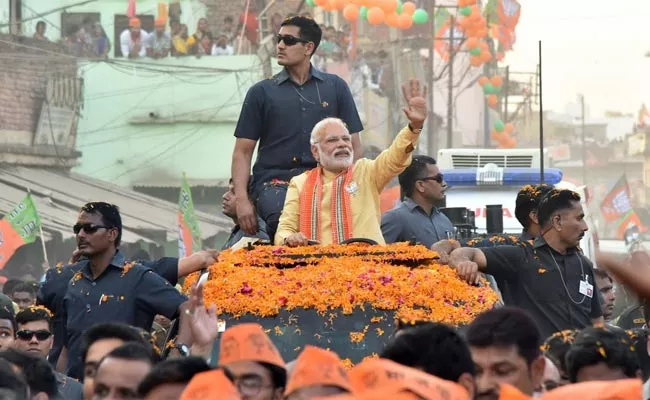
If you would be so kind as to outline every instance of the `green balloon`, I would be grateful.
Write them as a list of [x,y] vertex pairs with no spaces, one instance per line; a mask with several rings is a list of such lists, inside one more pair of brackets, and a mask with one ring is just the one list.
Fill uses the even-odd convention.
[[362,19],[367,20],[368,8],[364,6],[363,5],[360,9],[359,15],[360,15]]
[[495,93],[495,89],[493,85],[489,82],[488,82],[483,86],[483,90],[485,94],[493,94]]
[[505,128],[505,125],[503,121],[499,120],[498,120],[494,122],[494,127],[497,132],[503,132]]
[[481,54],[481,49],[477,47],[477,48],[470,49],[470,54],[474,56],[477,56]]
[[399,0],[397,1],[398,5],[396,13],[399,15],[401,15],[403,9],[403,5],[402,1]]
[[305,0],[305,2],[308,6],[313,7],[317,6],[316,5],[314,1],[315,0]]
[[472,11],[471,7],[469,6],[465,6],[467,7],[461,7],[459,11],[461,15],[466,16],[467,16],[471,15]]
[[428,14],[425,10],[421,9],[416,9],[412,16],[412,18],[414,23],[419,25],[420,24],[425,24],[428,20]]

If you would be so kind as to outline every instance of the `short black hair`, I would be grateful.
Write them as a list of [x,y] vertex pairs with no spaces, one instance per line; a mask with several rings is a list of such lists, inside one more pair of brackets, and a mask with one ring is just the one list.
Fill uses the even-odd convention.
[[538,207],[537,214],[540,226],[548,226],[554,214],[559,211],[572,208],[575,202],[580,202],[581,198],[579,194],[573,191],[566,189],[556,189],[554,188],[545,194],[541,199]]
[[519,308],[506,306],[501,308],[490,310],[479,315],[468,327],[466,334],[466,338],[470,347],[484,348],[494,346],[503,348],[513,346],[517,348],[518,354],[524,358],[529,366],[541,355],[541,335],[539,327],[533,318],[525,311]]
[[105,356],[99,363],[98,368],[99,368],[104,360],[108,358],[114,358],[133,361],[141,361],[149,363],[153,366],[157,364],[160,360],[157,354],[155,353],[150,345],[136,342],[127,342],[114,349]]
[[200,357],[185,357],[183,358],[174,358],[163,361],[153,367],[152,369],[139,384],[138,389],[140,396],[144,397],[157,387],[166,384],[184,384],[189,383],[192,378],[197,374],[210,370],[210,367],[204,359]]
[[315,20],[309,17],[298,16],[294,16],[285,19],[281,24],[281,27],[286,26],[294,26],[299,28],[299,34],[301,38],[314,43],[314,49],[310,56],[313,56],[317,49],[322,39],[322,32],[321,27],[317,24]]
[[611,282],[609,283],[613,283],[613,279],[612,278],[607,271],[601,268],[595,268],[593,269],[595,277],[601,279],[607,279]]
[[36,25],[36,27],[37,31],[39,27],[42,26],[46,26],[46,25],[45,21],[41,20],[39,20]]
[[21,282],[21,283],[16,285],[11,292],[11,296],[18,292],[24,292],[28,293],[33,297],[37,296],[36,295],[36,291],[33,285],[29,283],[25,282]]
[[467,345],[460,335],[452,328],[446,325],[438,323],[432,323],[409,329],[389,343],[381,354],[380,358],[388,359],[400,364],[417,369],[440,378],[457,383],[462,374],[468,373],[475,377],[475,370],[470,351]]
[[[3,390],[0,396],[6,396],[6,390],[11,392],[16,396],[14,398],[18,400],[27,399],[29,391],[28,386],[24,379],[21,375],[15,373],[9,361],[0,358],[0,390]],[[5,399],[5,397],[0,397],[0,398]]]
[[15,334],[17,327],[15,316],[13,308],[9,309],[5,307],[0,307],[0,320],[9,320],[11,323]]
[[23,378],[27,383],[32,394],[36,394],[40,392],[44,392],[51,398],[57,395],[58,389],[56,378],[54,371],[47,360],[45,358],[33,355],[13,348],[9,348],[0,352],[0,358],[1,358],[21,369]]
[[567,373],[570,381],[574,383],[577,382],[577,376],[580,370],[585,367],[601,363],[605,363],[610,368],[620,368],[627,378],[636,378],[640,368],[638,359],[635,353],[635,349],[629,336],[623,331],[610,329],[605,327],[588,327],[583,330],[577,335],[566,356]]
[[12,294],[15,287],[19,285],[24,283],[22,280],[18,279],[9,279],[4,283],[2,291],[4,295],[8,295],[8,296]]
[[285,369],[278,366],[262,362],[258,363],[271,372],[271,377],[274,389],[282,388],[286,387],[288,376],[287,378],[287,373]]
[[125,343],[132,342],[140,343],[144,345],[148,343],[144,337],[140,333],[137,329],[127,324],[109,322],[111,323],[103,323],[94,325],[84,332],[82,336],[82,362],[85,364],[88,351],[91,345],[100,340],[111,339],[118,339],[124,341]]
[[81,211],[93,214],[97,213],[101,215],[104,224],[108,227],[117,229],[118,234],[115,240],[115,248],[120,246],[122,234],[122,223],[119,211],[119,207],[115,205],[104,202],[90,202],[82,206],[80,211]]
[[554,188],[550,185],[546,184],[537,184],[533,185],[526,185],[521,188],[516,197],[515,214],[516,218],[523,228],[527,230],[532,222],[529,215],[532,212],[537,212],[540,201],[544,195],[545,195]]
[[48,323],[49,328],[52,333],[53,329],[53,317],[51,312],[46,308],[42,306],[30,306],[20,311],[16,315],[16,324],[25,324],[30,322],[39,321],[44,321]]
[[422,155],[412,156],[411,164],[397,177],[403,194],[410,198],[414,193],[416,181],[425,177],[427,172],[426,171],[427,165],[437,165],[436,160],[432,157]]
[[578,334],[579,330],[575,329],[569,329],[556,332],[547,338],[542,346],[542,350],[545,356],[549,358],[555,365],[558,369],[562,378],[568,380],[566,364],[566,354],[575,340],[576,335]]

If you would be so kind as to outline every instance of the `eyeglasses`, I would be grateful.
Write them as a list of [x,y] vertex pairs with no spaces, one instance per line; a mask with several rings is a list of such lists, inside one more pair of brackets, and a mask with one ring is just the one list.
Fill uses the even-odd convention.
[[83,224],[75,224],[73,227],[73,231],[75,235],[78,234],[83,229],[85,233],[90,234],[97,232],[97,230],[102,228],[109,229],[110,227],[103,225],[97,225],[89,223],[85,223]]
[[298,43],[309,43],[310,41],[300,38],[295,37],[290,35],[283,35],[277,34],[276,39],[277,43],[283,42],[287,46],[292,46],[297,44]]
[[243,376],[244,377],[234,379],[234,383],[238,390],[241,395],[251,397],[257,396],[263,389],[273,388],[273,385],[264,384],[261,377],[253,375]]
[[443,174],[437,174],[436,176],[430,177],[426,177],[418,179],[416,180],[427,181],[432,180],[437,182],[440,184],[442,184],[444,182],[444,178]]
[[39,330],[35,331],[29,330],[21,330],[16,333],[17,338],[24,341],[29,341],[35,336],[38,341],[44,341],[51,337],[52,333],[47,330]]

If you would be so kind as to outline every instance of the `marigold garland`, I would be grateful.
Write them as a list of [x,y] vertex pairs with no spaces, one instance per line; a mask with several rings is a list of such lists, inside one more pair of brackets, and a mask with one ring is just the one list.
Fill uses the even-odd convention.
[[[266,318],[277,315],[281,309],[290,310],[297,308],[314,309],[324,316],[330,310],[342,310],[343,314],[351,314],[355,309],[370,305],[376,309],[396,311],[396,317],[405,321],[428,320],[457,325],[468,324],[478,314],[493,307],[499,297],[486,285],[479,287],[471,286],[459,279],[454,269],[435,263],[438,254],[421,246],[400,243],[385,246],[343,245],[316,246],[292,248],[267,246],[221,253],[217,262],[209,268],[209,278],[203,289],[205,305],[215,304],[218,312],[240,317],[246,313]],[[308,265],[291,268],[264,267],[275,264],[296,264],[296,259],[288,256],[298,256],[298,260]],[[187,293],[200,274],[194,273],[186,278],[183,289]],[[395,264],[400,263],[417,263],[417,269]]]

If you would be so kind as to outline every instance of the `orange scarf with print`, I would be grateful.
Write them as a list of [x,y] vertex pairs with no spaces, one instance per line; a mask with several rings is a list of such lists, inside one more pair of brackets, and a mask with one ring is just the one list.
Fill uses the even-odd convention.
[[[300,231],[310,240],[321,241],[321,210],[323,181],[322,174],[322,167],[318,167],[308,172],[307,180],[300,194]],[[353,168],[351,166],[347,171],[336,176],[332,181],[331,207],[332,243],[337,244],[352,238],[352,227],[351,196],[348,190],[352,181]]]

